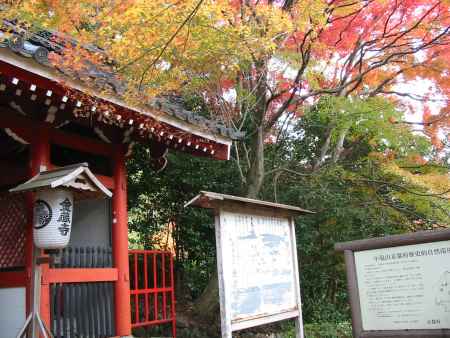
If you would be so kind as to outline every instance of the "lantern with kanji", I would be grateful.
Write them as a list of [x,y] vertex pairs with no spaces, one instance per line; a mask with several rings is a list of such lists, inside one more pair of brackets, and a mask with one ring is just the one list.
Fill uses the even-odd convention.
[[86,164],[82,163],[57,169],[56,170],[44,171],[23,184],[11,190],[11,192],[16,192],[31,191],[35,192],[34,197],[33,228],[33,236],[36,247],[44,249],[60,249],[65,247],[69,244],[71,231],[74,200],[96,197],[111,197],[111,192],[102,185],[91,172]]
[[68,245],[70,238],[73,209],[73,193],[68,190],[63,190],[58,189],[54,190],[45,190],[37,192],[34,204],[33,235],[35,245],[40,248],[51,249],[57,249],[62,248]]

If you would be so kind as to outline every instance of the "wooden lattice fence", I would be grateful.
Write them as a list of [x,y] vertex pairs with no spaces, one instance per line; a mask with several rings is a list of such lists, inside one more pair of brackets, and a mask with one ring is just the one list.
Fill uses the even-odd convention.
[[19,268],[23,268],[25,265],[25,247],[26,241],[27,209],[26,198],[24,194],[11,194],[7,192],[1,192],[0,195],[0,270],[13,270]]

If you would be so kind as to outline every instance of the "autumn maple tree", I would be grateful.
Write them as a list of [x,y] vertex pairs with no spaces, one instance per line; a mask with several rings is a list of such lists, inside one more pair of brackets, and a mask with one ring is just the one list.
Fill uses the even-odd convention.
[[[51,28],[74,36],[83,44],[94,44],[102,48],[107,56],[114,61],[114,70],[129,82],[129,98],[144,95],[152,96],[169,93],[201,95],[217,116],[239,129],[246,128],[247,142],[236,145],[236,156],[242,165],[242,180],[246,187],[244,194],[256,198],[264,178],[264,144],[274,133],[282,119],[301,116],[305,107],[315,102],[321,96],[360,97],[386,96],[396,101],[401,108],[423,114],[422,130],[432,137],[437,147],[442,148],[448,133],[449,113],[447,105],[450,85],[448,69],[450,54],[448,50],[450,24],[449,1],[407,0],[327,0],[284,1],[264,0],[190,0],[176,1],[114,0],[80,1],[22,0],[3,13],[11,17],[17,17],[31,25]],[[332,126],[325,131],[339,148],[345,137],[345,129],[338,131]],[[316,160],[316,170],[332,150],[324,147],[323,159]],[[79,53],[67,53],[74,63],[80,62]],[[414,101],[422,102],[421,111],[416,109]],[[430,103],[436,101],[434,112],[430,113]],[[420,88],[411,92],[411,82]],[[419,83],[427,83],[430,90]],[[409,121],[391,121],[398,124]]]

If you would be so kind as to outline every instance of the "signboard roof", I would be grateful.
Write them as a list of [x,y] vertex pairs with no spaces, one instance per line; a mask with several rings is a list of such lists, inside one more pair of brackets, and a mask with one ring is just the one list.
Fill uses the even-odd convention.
[[185,204],[185,207],[192,206],[205,208],[212,209],[216,209],[225,203],[230,203],[243,206],[260,207],[268,209],[276,209],[285,211],[291,215],[308,214],[314,214],[314,212],[309,210],[303,209],[299,207],[289,205],[270,202],[241,197],[236,196],[205,191],[201,191],[200,194],[195,197],[191,200]]
[[403,234],[393,235],[382,237],[373,238],[337,243],[335,245],[335,251],[342,252],[346,250],[355,251],[378,249],[382,248],[424,243],[450,239],[450,229],[444,229],[442,230],[431,230],[421,231]]

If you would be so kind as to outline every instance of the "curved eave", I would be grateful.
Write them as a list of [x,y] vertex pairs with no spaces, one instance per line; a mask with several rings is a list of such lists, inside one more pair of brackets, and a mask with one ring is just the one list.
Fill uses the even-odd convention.
[[[46,87],[51,86],[53,91],[60,95],[65,95],[65,88],[70,88],[100,100],[107,102],[116,106],[134,113],[137,116],[150,118],[160,123],[174,128],[180,132],[188,134],[205,140],[218,146],[219,150],[208,156],[213,158],[225,160],[229,159],[232,140],[224,136],[215,134],[201,127],[176,118],[163,112],[154,110],[149,107],[145,106],[140,107],[131,105],[119,98],[114,96],[101,93],[92,88],[86,86],[80,81],[72,79],[60,73],[56,69],[39,64],[32,59],[17,55],[8,49],[0,48],[0,62],[5,64],[0,66],[0,72],[3,72],[6,64],[19,69],[33,76],[34,84]],[[191,151],[194,155],[205,156],[201,151],[195,152]],[[18,79],[21,74],[17,74]]]

